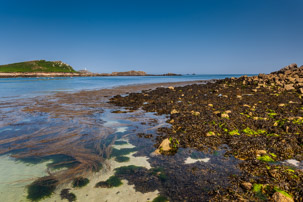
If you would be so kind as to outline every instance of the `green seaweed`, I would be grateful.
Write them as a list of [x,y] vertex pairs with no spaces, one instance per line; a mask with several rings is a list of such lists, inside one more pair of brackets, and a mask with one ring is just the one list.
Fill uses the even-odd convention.
[[129,157],[123,156],[118,156],[114,159],[118,162],[127,162],[131,159]]
[[67,200],[72,201],[76,201],[76,199],[77,199],[75,194],[74,193],[70,193],[69,195],[69,199]]
[[168,178],[166,174],[165,173],[163,168],[157,167],[159,168],[154,168],[150,169],[150,170],[152,174],[157,176],[162,182],[165,182]]
[[282,190],[277,187],[274,188],[275,191],[280,193],[287,197],[292,198],[290,199],[294,198],[289,194],[286,192]]
[[169,139],[170,143],[172,146],[172,148],[176,149],[180,143],[177,139],[170,137]]
[[131,154],[129,153],[134,152],[138,150],[135,148],[128,148],[118,149],[120,150],[113,148],[111,155],[111,157],[114,157],[126,155]]
[[79,178],[75,178],[73,181],[73,185],[74,189],[75,187],[79,187],[80,188],[85,186],[89,183],[89,179],[81,177],[77,177]]
[[273,153],[268,153],[275,158],[277,157],[277,155]]
[[73,157],[61,154],[56,154],[58,155],[52,155],[40,157],[28,157],[19,159],[16,161],[20,161],[29,164],[37,164],[42,163],[48,161],[52,161],[52,162],[47,164],[48,167],[54,169],[70,168],[75,166],[79,164],[80,163],[73,158]]
[[136,170],[143,168],[144,167],[141,167],[133,165],[128,165],[130,166],[124,166],[117,168],[114,169],[116,174],[123,174],[121,175],[127,174],[131,174],[135,173]]
[[124,145],[129,143],[125,141],[115,141],[115,143],[113,144],[118,145]]
[[44,198],[51,196],[54,191],[56,188],[58,182],[56,179],[48,177],[44,177],[44,178],[36,180],[28,186],[28,188],[27,193],[28,191],[27,199],[31,200],[32,201],[38,201]]
[[274,117],[278,115],[276,114],[278,113],[272,112],[267,114],[270,118],[274,118]]
[[155,200],[154,198],[152,202],[168,202],[168,199],[166,197],[162,196],[159,196],[155,198]]
[[257,197],[262,200],[266,200],[266,196],[262,193],[262,188],[266,186],[262,184],[254,184],[253,187],[253,192],[255,192],[256,197]]
[[264,134],[267,132],[265,130],[259,129],[256,131],[248,127],[244,129],[243,128],[243,132],[248,135],[255,135]]
[[266,155],[262,156],[257,157],[258,160],[266,162],[275,162],[270,156]]
[[62,200],[65,199],[67,199],[69,202],[76,201],[77,198],[75,194],[68,191],[71,189],[62,189],[60,195]]
[[120,179],[116,176],[112,176],[107,180],[105,182],[112,187],[117,187],[123,184]]
[[238,130],[238,129],[234,130],[233,130],[229,132],[229,135],[240,135],[239,131]]
[[95,187],[101,187],[105,188],[104,187],[108,188],[117,187],[123,184],[121,180],[117,176],[113,175],[115,176],[111,176],[108,180],[104,181],[101,181],[96,184]]
[[165,173],[161,173],[158,177],[162,182],[165,182],[168,178],[166,174]]

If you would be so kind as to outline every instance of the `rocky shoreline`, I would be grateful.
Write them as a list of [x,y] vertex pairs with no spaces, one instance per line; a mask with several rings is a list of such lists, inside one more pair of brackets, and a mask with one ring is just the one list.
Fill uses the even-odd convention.
[[[209,194],[213,201],[261,201],[265,200],[280,201],[303,201],[303,165],[303,107],[302,103],[303,89],[303,66],[299,67],[294,63],[280,70],[267,75],[263,74],[251,77],[243,76],[239,78],[228,78],[211,83],[200,85],[194,84],[181,87],[158,88],[154,90],[144,90],[140,93],[131,93],[126,96],[117,95],[111,99],[111,103],[129,110],[135,110],[141,108],[147,112],[155,112],[160,115],[164,114],[169,116],[168,122],[172,126],[159,128],[156,140],[157,153],[171,155],[177,153],[180,148],[190,148],[206,152],[215,151],[224,145],[228,148],[225,155],[240,160],[238,167],[242,174],[229,176],[230,185],[226,187],[219,187],[215,190],[210,190]],[[149,135],[140,135],[145,138]]]

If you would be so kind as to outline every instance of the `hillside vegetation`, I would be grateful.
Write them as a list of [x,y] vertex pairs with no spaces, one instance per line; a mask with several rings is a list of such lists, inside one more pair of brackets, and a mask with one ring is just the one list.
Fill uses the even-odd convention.
[[71,66],[60,61],[52,61],[38,60],[34,60],[36,61],[31,61],[16,63],[4,65],[0,65],[0,72],[10,73],[19,72],[25,72],[23,73],[30,72],[53,72],[72,73],[77,72]]

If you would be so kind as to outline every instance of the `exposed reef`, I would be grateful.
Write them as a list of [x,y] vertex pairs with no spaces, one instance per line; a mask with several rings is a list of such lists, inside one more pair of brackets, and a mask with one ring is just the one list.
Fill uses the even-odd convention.
[[[251,201],[264,200],[273,200],[282,195],[291,201],[303,201],[303,172],[301,168],[285,163],[288,160],[303,161],[303,69],[302,65],[299,69],[296,64],[292,64],[280,70],[267,75],[263,74],[251,77],[243,76],[239,78],[228,78],[211,83],[200,85],[195,84],[182,87],[158,88],[154,90],[144,90],[140,93],[131,93],[126,96],[118,95],[112,98],[110,102],[121,107],[125,107],[130,110],[142,109],[148,112],[155,112],[160,115],[169,115],[167,122],[172,126],[159,128],[155,146],[163,154],[178,152],[178,148],[192,148],[202,151],[216,150],[221,146],[226,144],[229,148],[225,155],[234,157],[241,161],[238,167],[242,172],[237,175],[230,176],[230,186],[219,188],[216,192],[210,190],[209,194],[214,201],[229,200],[247,200]],[[169,141],[169,151],[161,150],[164,141]]]

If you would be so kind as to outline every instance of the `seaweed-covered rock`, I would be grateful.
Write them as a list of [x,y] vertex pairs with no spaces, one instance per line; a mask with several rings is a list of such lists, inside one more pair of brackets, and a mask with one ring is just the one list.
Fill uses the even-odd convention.
[[122,183],[120,179],[121,178],[119,178],[116,176],[111,176],[108,180],[104,181],[102,181],[98,182],[95,186],[97,188],[108,188],[117,187],[121,185],[122,185]]
[[[160,115],[164,114],[168,116],[167,122],[172,126],[158,128],[155,147],[159,148],[163,141],[175,140],[176,148],[192,148],[202,151],[215,151],[223,145],[229,146],[225,155],[241,160],[240,168],[244,176],[235,176],[230,180],[231,186],[214,193],[213,198],[220,200],[226,199],[233,200],[241,200],[245,199],[253,201],[258,199],[255,193],[248,189],[244,191],[241,183],[246,182],[253,184],[261,184],[263,198],[271,201],[274,191],[274,187],[284,187],[295,200],[300,201],[303,190],[299,185],[303,183],[303,171],[295,167],[292,171],[285,165],[280,163],[289,159],[302,160],[303,118],[302,96],[300,88],[303,75],[303,68],[299,68],[293,64],[270,74],[261,74],[251,77],[243,76],[239,78],[228,78],[205,84],[197,84],[173,88],[175,89],[159,88],[140,93],[131,93],[126,96],[115,96],[109,101],[116,105],[136,109],[141,108],[148,112],[155,112]],[[168,145],[173,148],[172,141]],[[276,167],[271,165],[277,163]]]
[[82,187],[86,186],[89,182],[89,179],[81,177],[78,177],[74,179],[72,184],[74,188],[77,187],[81,188]]
[[76,195],[74,193],[70,193],[69,190],[71,189],[65,189],[61,190],[60,196],[62,200],[65,199],[66,199],[70,202],[75,201],[76,199]]
[[35,181],[28,186],[28,193],[27,198],[30,200],[34,201],[38,201],[44,198],[51,196],[51,195],[54,191],[56,188],[58,182],[55,178],[51,177],[44,177]]
[[273,201],[278,202],[293,202],[295,201],[291,198],[287,196],[286,196],[280,192],[275,192],[272,197],[273,199]]

